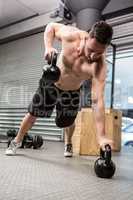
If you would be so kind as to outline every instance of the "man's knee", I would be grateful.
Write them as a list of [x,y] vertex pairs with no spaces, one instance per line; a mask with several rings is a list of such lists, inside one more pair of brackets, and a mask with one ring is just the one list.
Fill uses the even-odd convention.
[[27,113],[25,117],[31,124],[34,124],[36,121],[37,117],[32,115],[33,114]]
[[62,119],[57,118],[55,119],[56,125],[61,128],[68,128],[66,127],[70,128],[71,126],[75,126],[74,120],[75,122],[75,117],[71,118],[66,118],[68,117],[64,118],[65,119],[61,118]]
[[75,127],[75,120],[70,126],[66,127],[66,128],[70,129],[74,129]]

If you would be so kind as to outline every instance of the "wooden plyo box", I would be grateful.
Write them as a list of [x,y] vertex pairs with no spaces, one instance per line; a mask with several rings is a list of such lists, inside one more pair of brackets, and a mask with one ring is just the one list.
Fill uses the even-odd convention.
[[[73,137],[72,141],[73,143],[73,152],[77,154],[84,155],[99,155],[99,145],[97,144],[96,135],[96,129],[94,121],[93,112],[91,108],[82,108],[81,112],[80,110],[79,112],[75,122],[76,122],[76,126]],[[122,112],[118,110],[110,109],[106,109],[105,114],[105,122],[106,136],[114,141],[114,151],[120,151],[121,147],[121,128]]]

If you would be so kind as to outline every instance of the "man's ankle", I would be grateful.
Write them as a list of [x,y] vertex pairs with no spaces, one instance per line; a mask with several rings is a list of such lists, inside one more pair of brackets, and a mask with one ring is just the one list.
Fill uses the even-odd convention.
[[20,139],[16,137],[14,139],[15,143],[18,143],[16,144],[21,143],[22,139]]
[[65,141],[65,145],[70,144],[72,144],[72,141],[70,139],[69,141]]

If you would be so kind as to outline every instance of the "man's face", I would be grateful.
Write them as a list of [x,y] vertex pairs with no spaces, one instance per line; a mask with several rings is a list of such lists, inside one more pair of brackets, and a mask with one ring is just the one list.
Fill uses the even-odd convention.
[[102,55],[105,51],[107,47],[108,46],[100,43],[94,38],[89,37],[86,42],[84,50],[85,56],[88,60],[89,62],[93,62],[98,60]]

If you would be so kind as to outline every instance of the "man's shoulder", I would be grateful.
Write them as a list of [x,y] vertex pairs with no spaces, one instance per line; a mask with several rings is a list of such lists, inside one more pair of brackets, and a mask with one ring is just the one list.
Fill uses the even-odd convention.
[[78,32],[82,40],[82,38],[86,39],[85,38],[87,39],[89,37],[89,33],[86,31],[85,31],[78,29]]
[[62,37],[62,39],[69,41],[72,41],[78,38],[79,38],[79,29],[75,27],[69,25],[66,25],[62,26],[62,28],[60,30]]

